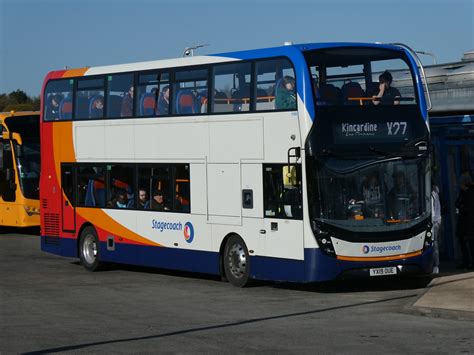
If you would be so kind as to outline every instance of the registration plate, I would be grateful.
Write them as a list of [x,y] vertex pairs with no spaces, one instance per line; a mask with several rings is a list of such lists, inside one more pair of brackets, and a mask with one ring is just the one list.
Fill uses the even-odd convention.
[[382,268],[374,268],[369,270],[370,272],[370,276],[379,276],[392,275],[396,275],[397,273],[397,268],[395,267],[384,267]]

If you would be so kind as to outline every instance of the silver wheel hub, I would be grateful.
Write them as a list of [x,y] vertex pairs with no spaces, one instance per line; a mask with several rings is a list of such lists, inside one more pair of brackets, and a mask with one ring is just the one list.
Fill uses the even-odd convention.
[[231,272],[233,276],[237,278],[241,278],[245,274],[247,266],[246,254],[244,248],[239,244],[233,244],[230,249],[228,255],[228,265]]
[[88,234],[84,239],[82,250],[82,253],[85,260],[88,264],[93,264],[95,261],[97,257],[97,244],[96,244],[94,236],[90,234]]

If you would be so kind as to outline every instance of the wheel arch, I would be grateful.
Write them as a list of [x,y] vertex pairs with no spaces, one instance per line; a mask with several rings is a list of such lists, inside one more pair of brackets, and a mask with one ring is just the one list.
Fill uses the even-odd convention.
[[93,225],[89,222],[86,222],[82,224],[77,233],[76,240],[76,257],[78,257],[80,256],[79,252],[80,248],[80,239],[81,235],[85,228],[90,227],[94,228],[94,231],[95,229],[97,234],[97,231]]

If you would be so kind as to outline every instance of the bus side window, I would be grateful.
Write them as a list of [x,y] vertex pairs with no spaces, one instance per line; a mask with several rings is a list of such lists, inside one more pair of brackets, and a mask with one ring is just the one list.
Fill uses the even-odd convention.
[[208,95],[208,69],[199,69],[195,70],[180,70],[175,73],[175,81],[172,92],[173,98],[173,109],[175,114],[182,115],[194,115],[208,112],[207,111]]
[[256,111],[273,110],[296,110],[296,98],[295,75],[292,65],[287,59],[279,59],[275,60],[265,60],[257,62],[256,69],[257,73],[256,80]]
[[0,170],[0,194],[2,198],[5,202],[14,202],[16,199],[16,194],[15,173],[12,153],[10,140],[2,143],[2,155],[3,165]]
[[104,118],[103,104],[101,110],[93,106],[100,98],[103,103],[104,93],[104,78],[100,77],[98,78],[83,78],[78,80],[77,84],[76,99],[74,117],[76,119]]
[[101,166],[91,166],[87,165],[83,166],[79,165],[77,173],[78,188],[77,195],[77,205],[85,207],[105,207],[105,191],[104,168]]
[[177,212],[188,213],[190,212],[190,186],[189,169],[189,165],[182,165],[180,164],[175,166],[175,198],[173,206],[173,210]]
[[301,165],[293,165],[289,166],[284,164],[268,164],[263,167],[264,206],[264,217],[292,219],[302,219],[301,175]]

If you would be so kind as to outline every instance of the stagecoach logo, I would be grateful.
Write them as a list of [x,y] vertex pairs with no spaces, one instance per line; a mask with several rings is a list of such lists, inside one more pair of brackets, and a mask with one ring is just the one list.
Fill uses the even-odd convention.
[[186,242],[190,243],[193,241],[194,235],[194,228],[191,222],[187,222],[184,227],[184,237],[186,241]]
[[357,124],[343,123],[341,125],[341,130],[343,135],[348,137],[351,136],[372,136],[376,135],[377,131],[377,124],[373,123],[366,122],[366,123]]
[[366,254],[373,253],[377,254],[381,254],[385,252],[394,252],[394,251],[398,252],[402,249],[401,245],[381,246],[372,246],[364,245],[362,249],[363,253]]

